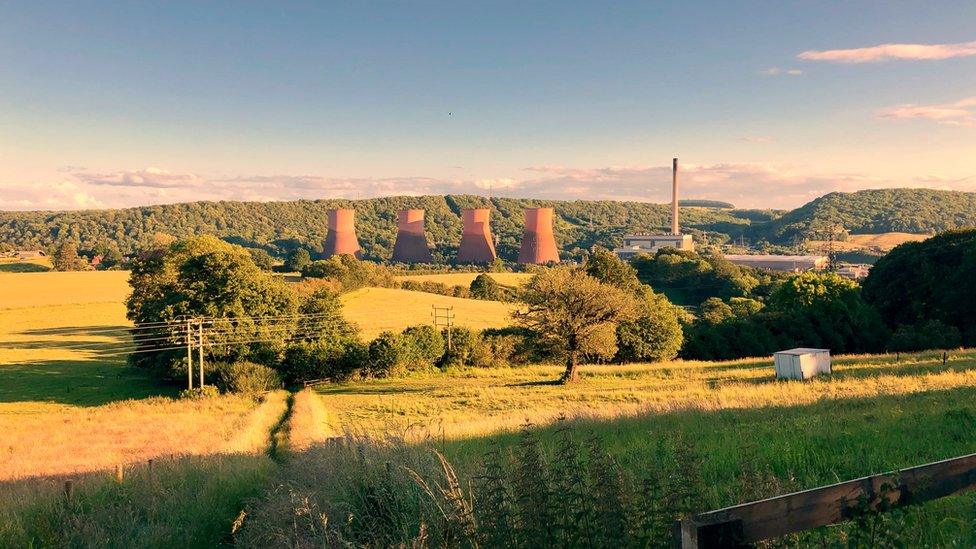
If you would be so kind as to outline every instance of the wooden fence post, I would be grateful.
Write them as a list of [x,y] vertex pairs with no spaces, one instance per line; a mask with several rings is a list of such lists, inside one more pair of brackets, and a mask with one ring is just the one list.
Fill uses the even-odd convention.
[[123,482],[124,478],[124,468],[122,464],[118,464],[115,469],[115,477],[116,481],[120,483]]
[[64,482],[64,496],[66,501],[70,502],[73,498],[73,480],[69,479]]

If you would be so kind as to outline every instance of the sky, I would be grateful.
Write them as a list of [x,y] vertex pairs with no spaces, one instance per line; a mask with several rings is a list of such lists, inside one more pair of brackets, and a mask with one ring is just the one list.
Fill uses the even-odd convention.
[[684,198],[725,200],[747,208],[793,208],[828,192],[891,187],[921,187],[976,191],[976,2],[849,1],[845,2],[541,2],[111,2],[0,1],[0,210],[111,208],[201,200],[279,200],[457,193],[553,199],[669,200],[671,157],[680,157]]

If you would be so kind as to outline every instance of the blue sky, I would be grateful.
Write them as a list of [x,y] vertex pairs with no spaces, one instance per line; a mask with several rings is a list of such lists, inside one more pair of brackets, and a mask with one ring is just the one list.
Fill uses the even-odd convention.
[[724,199],[746,207],[792,207],[831,190],[907,186],[976,190],[976,21],[976,3],[838,2],[575,3],[571,2],[227,3],[0,2],[0,209],[50,209],[124,206],[206,199],[258,200],[462,192],[547,198],[608,198],[666,201],[671,156],[681,157],[687,197]]

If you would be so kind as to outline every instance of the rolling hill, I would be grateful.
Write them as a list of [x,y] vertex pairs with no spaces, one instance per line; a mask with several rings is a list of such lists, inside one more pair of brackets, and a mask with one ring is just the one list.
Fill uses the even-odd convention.
[[[112,210],[93,210],[58,212],[0,212],[0,242],[18,248],[48,248],[64,240],[77,240],[84,252],[117,246],[123,253],[132,253],[163,235],[182,237],[194,234],[213,234],[243,246],[261,248],[279,257],[298,246],[319,252],[327,231],[326,209],[349,206],[357,209],[357,230],[366,259],[388,260],[395,242],[397,209],[424,208],[427,213],[427,234],[435,249],[435,260],[446,261],[453,257],[460,238],[462,207],[492,206],[492,228],[497,238],[500,257],[511,260],[517,256],[523,221],[522,208],[530,206],[553,206],[556,210],[556,238],[564,258],[578,258],[594,244],[610,248],[619,245],[621,234],[632,231],[663,231],[669,226],[669,205],[631,202],[597,201],[561,201],[479,197],[467,195],[374,198],[356,201],[328,200],[277,202],[201,202]],[[829,194],[787,213],[771,210],[736,210],[723,207],[682,207],[682,228],[715,244],[740,236],[784,244],[806,235],[812,227],[829,222],[839,224],[852,233],[883,233],[887,232],[930,233],[952,228],[976,225],[976,193],[913,189],[891,189]]]

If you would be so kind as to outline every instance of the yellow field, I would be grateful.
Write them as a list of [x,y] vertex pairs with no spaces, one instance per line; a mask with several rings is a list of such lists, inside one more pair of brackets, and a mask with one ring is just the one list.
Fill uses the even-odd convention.
[[[408,275],[396,276],[397,280],[403,281],[407,280],[421,282],[427,281],[440,283],[450,286],[462,285],[463,286],[470,286],[471,282],[481,273],[443,273],[439,274],[428,274]],[[526,283],[531,279],[533,275],[524,273],[487,273],[500,284],[504,286],[520,286]]]
[[[897,232],[889,232],[887,233],[850,235],[846,241],[834,241],[834,248],[840,251],[878,251],[887,252],[899,245],[908,242],[915,242],[925,240],[932,235]],[[822,241],[811,241],[807,243],[807,247],[813,250],[821,250],[826,243]]]
[[369,339],[386,330],[399,331],[409,326],[431,323],[432,305],[454,307],[455,325],[478,329],[504,327],[511,323],[510,315],[515,305],[507,303],[450,297],[431,293],[383,288],[366,288],[343,295],[342,300],[346,319],[355,323],[360,327],[364,338]]
[[0,309],[43,306],[48,305],[80,303],[114,302],[121,303],[129,295],[128,272],[122,271],[87,271],[79,272],[12,273],[0,275]]

